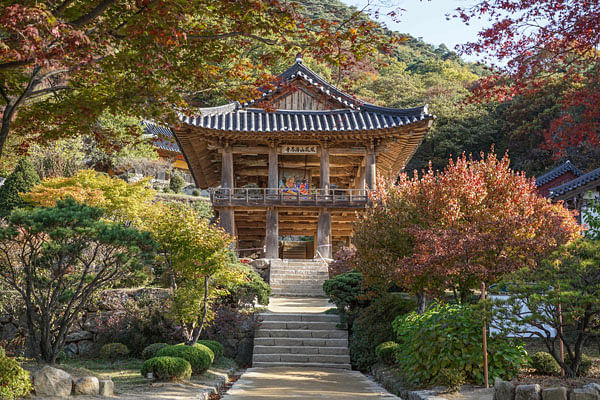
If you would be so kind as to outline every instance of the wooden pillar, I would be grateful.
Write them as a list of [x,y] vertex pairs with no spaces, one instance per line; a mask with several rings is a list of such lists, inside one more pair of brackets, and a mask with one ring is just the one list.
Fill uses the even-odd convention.
[[320,185],[321,189],[325,189],[323,194],[328,194],[327,192],[330,188],[330,167],[329,150],[326,145],[321,145],[320,166]]
[[[226,144],[223,149],[222,154],[221,188],[226,189],[233,189],[234,185],[233,172],[233,156],[231,144]],[[231,207],[227,207],[219,210],[219,216],[220,226],[231,235],[235,237],[235,230],[234,209]],[[225,195],[230,194],[225,191]]]
[[266,237],[265,241],[266,247],[265,258],[270,259],[274,259],[279,258],[279,245],[278,222],[278,209],[271,207],[269,207],[266,212]]
[[332,251],[331,228],[331,215],[329,211],[325,208],[321,208],[319,214],[317,236],[318,240],[317,249],[323,258],[332,258]]
[[367,151],[365,162],[365,172],[366,188],[374,191],[376,184],[376,158],[374,149],[374,145],[370,145]]
[[366,177],[365,168],[361,166],[358,168],[360,169],[360,173],[358,179],[357,189],[364,190],[365,190],[366,186]]
[[[277,147],[275,143],[269,143],[268,162],[268,188],[278,188],[278,160]],[[274,195],[278,192],[274,191]]]

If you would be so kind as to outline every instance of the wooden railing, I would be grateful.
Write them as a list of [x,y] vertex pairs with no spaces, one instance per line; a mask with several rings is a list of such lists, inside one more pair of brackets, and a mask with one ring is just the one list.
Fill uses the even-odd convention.
[[328,206],[351,207],[364,207],[369,201],[368,190],[362,189],[311,189],[307,192],[303,193],[282,188],[219,188],[210,190],[210,197],[211,201],[214,206],[242,206],[247,205],[252,206],[269,205],[292,206]]

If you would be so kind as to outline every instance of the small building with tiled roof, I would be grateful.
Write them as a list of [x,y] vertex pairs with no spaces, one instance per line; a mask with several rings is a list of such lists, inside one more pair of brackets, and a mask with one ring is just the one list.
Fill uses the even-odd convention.
[[538,193],[543,196],[547,197],[550,193],[550,189],[572,180],[584,174],[580,169],[575,166],[568,160],[566,162],[536,178],[535,182],[537,187]]

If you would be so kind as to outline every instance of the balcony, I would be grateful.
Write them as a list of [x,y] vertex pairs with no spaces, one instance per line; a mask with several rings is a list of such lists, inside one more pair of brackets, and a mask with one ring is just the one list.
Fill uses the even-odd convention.
[[312,189],[303,193],[285,188],[218,188],[210,191],[210,198],[213,206],[218,207],[241,206],[259,206],[302,207],[331,207],[354,208],[364,208],[370,201],[367,189]]

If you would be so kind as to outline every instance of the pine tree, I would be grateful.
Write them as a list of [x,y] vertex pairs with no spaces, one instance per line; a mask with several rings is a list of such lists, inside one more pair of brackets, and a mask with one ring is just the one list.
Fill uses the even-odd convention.
[[2,186],[0,186],[0,217],[7,217],[13,209],[19,207],[23,207],[27,203],[20,197],[19,193],[29,192],[33,187],[41,182],[39,176],[31,163],[25,159],[21,159],[14,170],[7,178]]

